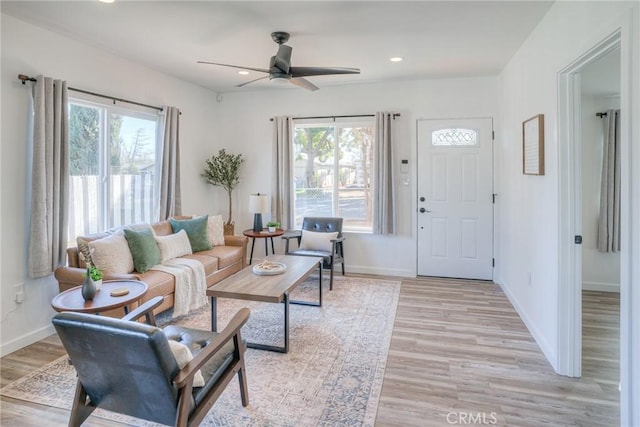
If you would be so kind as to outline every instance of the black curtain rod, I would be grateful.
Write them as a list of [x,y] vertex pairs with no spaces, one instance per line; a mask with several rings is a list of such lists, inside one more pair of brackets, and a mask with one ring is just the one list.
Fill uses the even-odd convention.
[[[123,102],[136,105],[153,109],[160,111],[164,111],[162,107],[155,106],[115,97],[75,88],[69,86],[68,89],[73,91],[103,98],[110,99],[114,102],[114,106],[116,101]],[[19,74],[17,79],[21,80],[23,85],[28,81],[35,82],[37,81],[37,79],[23,74]]]
[[[347,115],[325,116],[319,116],[297,117],[293,117],[292,120],[311,119],[332,119],[335,121],[336,118],[347,118],[370,117],[375,117],[375,115],[373,114],[363,114],[359,115]],[[399,113],[394,113],[393,118],[399,117],[402,115]],[[271,118],[268,120],[273,121],[274,119],[275,118]]]

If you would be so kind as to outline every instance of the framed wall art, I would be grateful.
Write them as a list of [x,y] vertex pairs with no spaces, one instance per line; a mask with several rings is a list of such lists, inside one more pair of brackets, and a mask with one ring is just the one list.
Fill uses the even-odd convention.
[[528,175],[544,175],[544,114],[539,114],[523,122],[522,126],[523,144],[523,174]]

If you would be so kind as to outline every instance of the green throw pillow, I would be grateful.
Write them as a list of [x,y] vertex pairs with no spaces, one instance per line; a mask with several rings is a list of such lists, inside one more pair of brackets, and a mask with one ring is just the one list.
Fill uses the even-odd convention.
[[208,215],[204,215],[193,219],[185,220],[177,220],[172,218],[168,219],[172,227],[173,233],[177,233],[181,230],[185,230],[192,248],[192,252],[197,252],[211,249],[211,245],[209,240],[207,227]]
[[161,254],[153,233],[152,228],[136,231],[129,229],[124,229],[125,236],[132,255],[135,269],[138,273],[143,273],[161,262]]

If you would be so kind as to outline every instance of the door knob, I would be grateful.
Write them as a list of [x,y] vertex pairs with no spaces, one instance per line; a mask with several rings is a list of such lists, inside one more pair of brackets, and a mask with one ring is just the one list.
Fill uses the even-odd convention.
[[424,202],[425,201],[425,197],[420,197],[419,200],[420,202]]
[[420,213],[429,213],[432,211],[427,210],[423,207],[419,209]]

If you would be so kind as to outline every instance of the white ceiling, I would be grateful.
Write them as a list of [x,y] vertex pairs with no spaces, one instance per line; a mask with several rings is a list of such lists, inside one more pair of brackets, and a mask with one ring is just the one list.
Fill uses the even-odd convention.
[[[361,69],[361,75],[325,76],[308,78],[318,86],[431,78],[497,75],[550,7],[553,2],[539,1],[414,1],[410,2],[390,1],[307,1],[285,2],[259,1],[117,1],[111,5],[95,1],[1,1],[0,6],[3,13],[76,39],[145,65],[218,92],[272,88],[267,79],[239,89],[235,85],[263,76],[257,73],[242,77],[235,69],[195,63],[200,60],[268,69],[270,57],[278,50],[270,35],[274,30],[291,32],[292,66],[356,67]],[[389,62],[391,56],[401,56],[406,59],[398,64]]]

